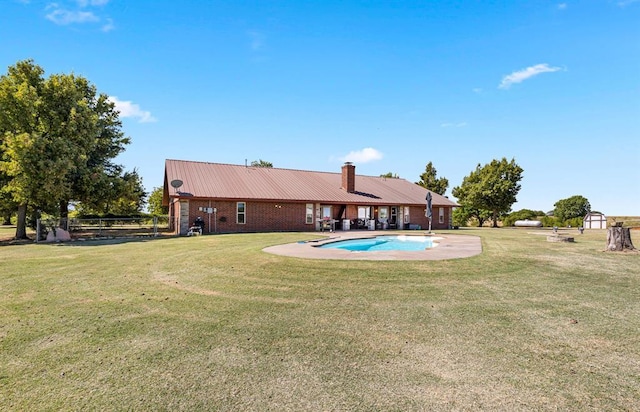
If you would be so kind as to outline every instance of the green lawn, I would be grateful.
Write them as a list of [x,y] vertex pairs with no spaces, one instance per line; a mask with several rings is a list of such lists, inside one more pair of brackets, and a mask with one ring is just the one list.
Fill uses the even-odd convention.
[[[640,410],[640,253],[604,253],[606,230],[575,232],[576,243],[553,243],[527,229],[466,229],[449,232],[482,236],[483,253],[473,258],[444,261],[322,261],[291,258],[265,254],[262,247],[312,238],[313,234],[243,234],[160,239],[122,243],[86,242],[0,246],[0,410],[156,410],[288,411],[541,410]],[[640,231],[633,230],[631,239],[640,247]]]

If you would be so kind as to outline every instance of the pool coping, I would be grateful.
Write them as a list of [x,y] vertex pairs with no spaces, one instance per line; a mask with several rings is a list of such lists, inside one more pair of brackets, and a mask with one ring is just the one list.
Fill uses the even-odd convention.
[[[327,234],[325,238],[307,241],[271,246],[263,249],[264,252],[284,256],[313,259],[350,260],[440,260],[465,258],[477,255],[483,252],[480,237],[468,235],[458,235],[434,233],[428,233],[424,231],[413,231],[409,233],[402,231],[398,232],[394,231],[337,231]],[[420,251],[371,251],[365,252],[351,251],[335,248],[322,248],[316,247],[333,241],[361,238],[370,238],[383,235],[401,235],[413,236],[433,236],[439,238],[435,242],[438,246]]]

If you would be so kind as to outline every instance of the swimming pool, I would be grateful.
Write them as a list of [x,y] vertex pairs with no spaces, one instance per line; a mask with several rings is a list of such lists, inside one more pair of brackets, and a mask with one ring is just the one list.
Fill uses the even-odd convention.
[[397,236],[378,236],[371,238],[363,238],[337,241],[324,244],[317,247],[325,249],[333,249],[337,248],[352,251],[360,251],[364,252],[371,251],[420,251],[438,246],[433,240],[440,239],[427,236],[399,235]]

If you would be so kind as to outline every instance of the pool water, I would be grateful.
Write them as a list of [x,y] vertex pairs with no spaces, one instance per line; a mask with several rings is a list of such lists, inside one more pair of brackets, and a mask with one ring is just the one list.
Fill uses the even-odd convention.
[[426,236],[400,235],[398,236],[379,236],[371,238],[354,239],[338,241],[329,243],[319,246],[321,248],[325,248],[342,249],[352,251],[420,251],[434,247],[433,238]]

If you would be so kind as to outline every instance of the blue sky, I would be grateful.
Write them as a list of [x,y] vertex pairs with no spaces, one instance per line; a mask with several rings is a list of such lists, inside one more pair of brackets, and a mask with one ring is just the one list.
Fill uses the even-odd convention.
[[132,145],[116,160],[130,170],[137,167],[147,191],[162,185],[165,158],[239,164],[261,159],[283,168],[337,172],[344,161],[354,161],[358,174],[375,176],[389,172],[416,182],[430,160],[450,185],[447,195],[478,165],[502,158],[513,159],[525,170],[515,209],[551,210],[556,201],[576,195],[586,196],[593,209],[612,215],[640,215],[640,0],[482,2],[478,1],[235,1],[1,0],[0,5],[0,72],[22,59],[33,59],[47,73],[73,73],[84,76],[116,102]]

